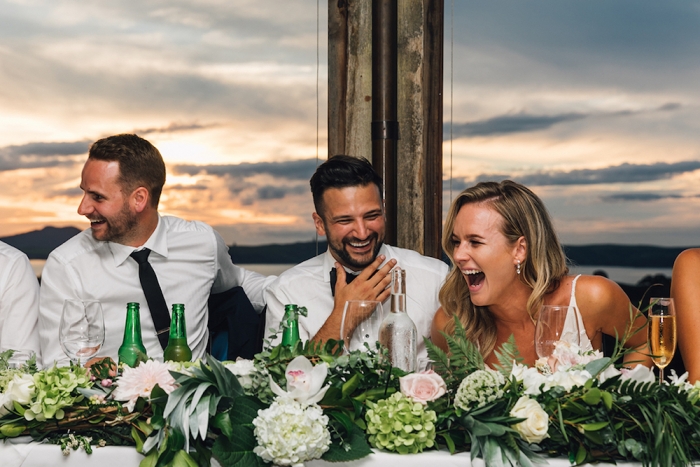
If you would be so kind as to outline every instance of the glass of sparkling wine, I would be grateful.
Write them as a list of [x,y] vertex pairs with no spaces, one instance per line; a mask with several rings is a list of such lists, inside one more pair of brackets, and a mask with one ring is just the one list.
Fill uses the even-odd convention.
[[648,343],[653,362],[659,369],[660,376],[659,380],[661,385],[664,379],[663,373],[665,368],[671,361],[674,355],[676,346],[676,315],[673,298],[651,298],[648,313]]
[[67,299],[64,303],[61,320],[59,327],[59,336],[61,347],[72,362],[79,364],[81,359],[88,359],[97,354],[103,344],[105,335],[102,306],[98,300],[79,300]]

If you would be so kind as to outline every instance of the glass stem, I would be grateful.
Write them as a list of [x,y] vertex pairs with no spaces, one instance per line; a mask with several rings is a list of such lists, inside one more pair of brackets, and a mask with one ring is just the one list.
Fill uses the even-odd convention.
[[664,369],[663,367],[659,369],[660,378],[659,379],[659,384],[662,385],[663,383],[664,378],[663,373],[664,373]]

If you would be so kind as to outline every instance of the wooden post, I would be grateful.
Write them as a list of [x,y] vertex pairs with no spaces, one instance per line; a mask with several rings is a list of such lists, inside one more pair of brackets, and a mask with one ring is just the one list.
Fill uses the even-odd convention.
[[[398,157],[397,170],[397,245],[434,257],[441,257],[442,203],[442,91],[443,67],[444,0],[398,0],[397,44],[398,48],[398,101],[397,108],[400,136],[397,146]],[[371,158],[372,87],[371,82],[371,24],[372,0],[329,0],[329,155],[342,154]]]

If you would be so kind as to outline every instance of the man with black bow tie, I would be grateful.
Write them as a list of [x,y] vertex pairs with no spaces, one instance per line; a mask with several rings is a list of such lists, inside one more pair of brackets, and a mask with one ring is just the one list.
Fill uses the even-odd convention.
[[[414,251],[384,245],[385,221],[382,197],[382,180],[366,159],[339,155],[331,158],[318,167],[310,182],[316,212],[312,214],[317,233],[327,237],[328,247],[326,252],[300,264],[280,275],[264,292],[268,308],[266,329],[277,329],[284,315],[284,304],[293,303],[308,308],[308,316],[299,318],[300,338],[321,341],[340,338],[340,328],[345,302],[349,300],[378,300],[384,303],[385,313],[389,311],[388,301],[391,269],[396,266],[406,270],[407,296],[407,310],[421,336],[429,336],[433,316],[439,307],[438,294],[448,269],[446,264],[436,259],[423,256]],[[418,353],[419,361],[428,357],[423,342],[419,337]]]
[[77,212],[89,218],[91,227],[69,240],[51,253],[43,270],[40,298],[39,328],[44,366],[52,365],[55,360],[67,360],[59,344],[59,326],[64,299],[96,299],[102,303],[105,327],[105,341],[98,355],[117,359],[117,352],[123,338],[127,302],[139,302],[143,342],[149,357],[161,359],[166,345],[172,304],[185,303],[188,342],[195,359],[204,355],[208,338],[208,301],[210,294],[223,292],[241,285],[258,312],[264,306],[262,290],[269,279],[234,265],[223,240],[209,225],[158,214],[158,202],[166,177],[165,165],[160,153],[151,143],[135,135],[122,134],[101,139],[92,145],[83,169],[80,188],[85,192]]

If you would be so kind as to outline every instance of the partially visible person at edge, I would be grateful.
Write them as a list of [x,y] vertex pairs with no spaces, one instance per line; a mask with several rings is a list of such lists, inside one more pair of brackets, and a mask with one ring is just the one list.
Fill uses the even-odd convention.
[[[513,334],[518,349],[526,364],[532,365],[537,358],[534,341],[537,313],[542,305],[578,306],[579,313],[580,346],[583,350],[602,349],[602,333],[623,336],[630,323],[630,310],[636,311],[623,291],[616,283],[599,276],[568,275],[566,259],[544,204],[530,189],[507,180],[502,182],[483,182],[465,190],[453,201],[444,226],[443,248],[454,264],[440,292],[441,309],[436,313],[432,329],[432,341],[447,351],[446,341],[441,332],[454,335],[456,316],[465,328],[466,337],[477,345],[487,364],[492,366],[498,362],[494,352]],[[644,328],[630,337],[624,345],[636,349],[624,356],[627,363],[642,362],[649,366],[645,317],[637,316],[633,326]],[[568,327],[576,328],[572,318]]]
[[698,278],[700,274],[700,248],[694,248],[683,251],[676,259],[673,267],[671,285],[671,296],[675,302],[678,347],[683,359],[683,363],[689,375],[688,382],[694,383],[700,379],[700,352],[697,345],[700,340],[700,282]]
[[[327,237],[328,246],[327,251],[284,272],[264,291],[268,307],[266,328],[276,330],[284,316],[284,305],[292,303],[308,308],[308,316],[298,319],[301,340],[326,341],[330,339],[339,339],[341,322],[346,300],[378,300],[383,303],[384,313],[389,313],[390,271],[396,266],[406,270],[407,312],[416,325],[419,336],[418,347],[419,366],[427,364],[427,354],[422,336],[429,337],[432,317],[439,306],[437,296],[448,270],[447,265],[439,260],[423,256],[416,252],[384,244],[385,232],[385,219],[382,195],[382,180],[366,159],[340,155],[329,159],[318,167],[310,182],[316,212],[312,214],[317,233]],[[331,282],[332,270],[337,279],[333,291]],[[347,276],[355,276],[349,284]]]
[[35,352],[37,356],[37,362],[41,362],[38,328],[39,298],[39,283],[27,257],[24,253],[5,243],[0,242],[0,350],[30,350]]
[[98,355],[110,357],[115,360],[124,335],[127,302],[139,302],[143,342],[149,357],[162,360],[163,352],[139,277],[139,264],[129,255],[138,250],[149,249],[148,261],[154,270],[169,312],[174,303],[185,303],[188,343],[195,359],[204,355],[208,338],[208,298],[211,293],[220,293],[241,284],[255,307],[260,311],[264,306],[262,291],[267,281],[265,277],[234,265],[222,237],[207,224],[158,214],[158,203],[166,177],[165,164],[159,151],[149,142],[135,135],[121,134],[99,140],[91,146],[87,161],[83,167],[80,187],[85,192],[77,212],[89,219],[91,227],[66,242],[51,253],[43,269],[41,292],[39,326],[44,367],[66,359],[59,342],[59,325],[64,299],[95,299],[101,302],[104,315],[105,341]]

